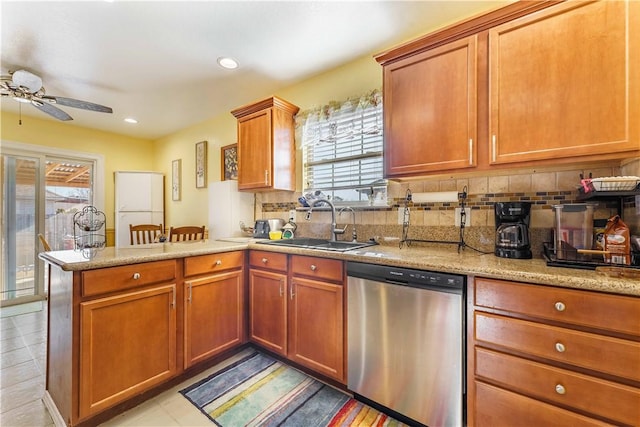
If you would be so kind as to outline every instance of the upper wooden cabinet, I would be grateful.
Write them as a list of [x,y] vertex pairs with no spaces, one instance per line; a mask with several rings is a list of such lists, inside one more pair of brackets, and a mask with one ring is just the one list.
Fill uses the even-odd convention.
[[376,60],[383,66],[385,137],[385,176],[392,178],[410,177],[454,171],[482,171],[501,168],[526,167],[599,160],[622,159],[640,155],[640,61],[640,3],[632,1],[561,2],[546,1],[542,2],[516,2],[482,15],[455,24],[377,55]]
[[611,1],[565,3],[493,28],[489,32],[490,111],[491,163],[506,163],[618,153],[640,149],[640,6],[637,2]]
[[384,68],[384,101],[385,121],[384,158],[385,176],[392,177],[450,169],[468,168],[476,165],[477,121],[476,35],[394,62]]
[[238,147],[238,189],[256,191],[281,190],[295,191],[295,152],[294,129],[294,115],[299,111],[298,107],[275,96],[262,101],[236,109],[231,112],[237,119]]

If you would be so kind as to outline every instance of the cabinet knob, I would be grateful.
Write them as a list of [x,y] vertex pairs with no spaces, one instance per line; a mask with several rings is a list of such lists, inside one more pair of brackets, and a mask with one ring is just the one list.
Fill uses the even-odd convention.
[[317,270],[317,266],[313,264],[310,266],[310,268],[312,271],[316,271]]
[[560,384],[558,384],[555,386],[555,390],[557,394],[564,395],[566,392],[566,390],[564,386]]
[[216,260],[215,265],[220,266],[218,265],[222,265],[222,261],[220,260]]
[[137,272],[133,274],[133,279],[136,280],[140,279],[141,276],[140,273]]
[[266,264],[268,261],[268,259],[267,258],[263,258],[261,259],[262,263]]
[[555,349],[560,353],[561,353],[565,352],[566,348],[565,347],[562,343],[558,342],[555,345]]
[[555,305],[555,309],[560,312],[564,311],[566,307],[564,303],[560,302],[556,302]]

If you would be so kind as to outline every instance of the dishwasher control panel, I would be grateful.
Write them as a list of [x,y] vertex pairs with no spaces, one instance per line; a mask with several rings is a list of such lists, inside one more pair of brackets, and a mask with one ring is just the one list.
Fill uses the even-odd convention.
[[350,276],[411,286],[430,286],[455,289],[462,289],[466,282],[466,276],[452,274],[411,269],[355,262],[347,262],[347,275]]

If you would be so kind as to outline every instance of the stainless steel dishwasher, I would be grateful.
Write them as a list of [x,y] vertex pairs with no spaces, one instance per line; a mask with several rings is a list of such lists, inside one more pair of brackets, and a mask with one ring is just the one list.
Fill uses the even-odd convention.
[[348,261],[348,388],[361,400],[383,406],[429,427],[462,426],[465,422],[465,398],[466,390],[464,369],[465,363],[465,276],[383,266]]

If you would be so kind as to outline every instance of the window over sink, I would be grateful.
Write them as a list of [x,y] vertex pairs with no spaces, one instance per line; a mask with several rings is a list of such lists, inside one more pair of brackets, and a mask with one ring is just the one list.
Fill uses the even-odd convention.
[[316,109],[301,112],[297,117],[298,124],[301,128],[303,155],[303,194],[320,191],[336,204],[365,205],[387,205],[387,182],[383,177],[383,118],[382,93],[378,90],[374,90],[364,95],[341,102],[334,102]]

